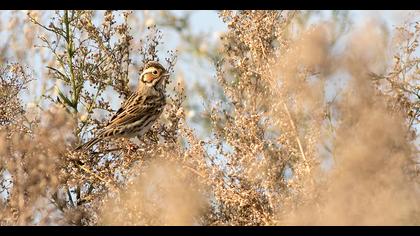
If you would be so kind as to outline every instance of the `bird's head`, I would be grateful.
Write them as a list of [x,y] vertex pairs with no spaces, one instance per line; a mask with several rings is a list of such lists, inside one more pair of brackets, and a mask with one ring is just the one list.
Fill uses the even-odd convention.
[[153,87],[156,89],[161,89],[164,83],[164,80],[170,75],[163,66],[159,63],[155,61],[150,61],[145,64],[143,71],[140,76],[140,80],[145,86],[149,87]]

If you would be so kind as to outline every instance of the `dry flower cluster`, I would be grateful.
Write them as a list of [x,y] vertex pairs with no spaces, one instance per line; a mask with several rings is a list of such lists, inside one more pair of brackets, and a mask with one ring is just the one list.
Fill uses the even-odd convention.
[[[75,152],[73,148],[91,137],[115,110],[116,105],[131,93],[144,63],[164,57],[165,65],[174,76],[177,53],[170,51],[163,55],[159,50],[162,43],[162,31],[151,23],[150,12],[143,12],[143,26],[139,27],[132,12],[96,11],[57,11],[47,20],[45,12],[27,12],[27,21],[10,15],[11,24],[25,24],[25,41],[32,47],[38,35],[37,49],[24,56],[19,48],[1,47],[1,61],[17,60],[21,63],[2,64],[0,73],[0,225],[386,225],[415,225],[420,223],[418,152],[419,99],[420,95],[418,45],[420,26],[418,22],[405,24],[389,34],[379,22],[373,21],[345,32],[339,22],[329,21],[309,26],[301,23],[305,13],[293,11],[221,11],[218,16],[228,26],[218,46],[212,45],[213,52],[206,52],[200,43],[202,37],[195,37],[187,30],[189,17],[177,17],[165,11],[161,14],[160,26],[174,29],[182,39],[192,41],[185,51],[199,50],[197,54],[216,65],[215,79],[208,83],[212,89],[195,91],[172,76],[167,85],[167,104],[163,114],[149,132],[137,140],[117,139],[99,143],[93,151]],[[198,117],[206,123],[207,136],[203,138],[191,126],[189,97],[201,92],[205,109]],[[45,80],[34,106],[28,106],[21,98],[23,93],[31,89],[28,85],[37,80]],[[35,53],[44,65],[42,74],[32,73],[30,68],[23,67]],[[142,30],[141,41],[132,32],[133,26]],[[14,42],[19,29],[15,29],[9,39]]]

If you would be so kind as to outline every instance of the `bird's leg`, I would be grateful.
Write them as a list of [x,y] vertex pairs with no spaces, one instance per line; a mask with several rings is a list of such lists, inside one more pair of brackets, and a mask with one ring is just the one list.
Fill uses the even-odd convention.
[[[127,138],[128,143],[127,145],[128,153],[129,154],[133,153],[132,152],[134,153],[139,147],[139,146],[133,143],[128,139]],[[126,138],[123,138],[124,142],[126,139]]]
[[129,150],[134,150],[134,151],[138,149],[139,148],[138,145],[135,144],[130,142],[128,145]]

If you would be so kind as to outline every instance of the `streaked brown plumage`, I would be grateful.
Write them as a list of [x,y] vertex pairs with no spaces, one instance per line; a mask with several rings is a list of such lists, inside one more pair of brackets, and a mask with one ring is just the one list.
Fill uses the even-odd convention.
[[141,75],[140,76],[138,89],[123,103],[121,107],[114,115],[103,129],[98,132],[94,138],[76,148],[76,150],[81,149],[89,149],[98,142],[106,138],[127,137],[134,137],[138,135],[142,135],[149,130],[152,125],[160,116],[163,110],[165,103],[164,81],[169,75],[164,67],[160,63],[153,61],[149,61],[145,66]]

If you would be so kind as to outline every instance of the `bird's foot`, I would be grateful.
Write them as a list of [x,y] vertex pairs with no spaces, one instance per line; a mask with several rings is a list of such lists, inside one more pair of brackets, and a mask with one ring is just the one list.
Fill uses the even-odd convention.
[[139,150],[139,146],[130,142],[129,143],[127,146],[128,150],[128,154],[134,153],[138,148]]

